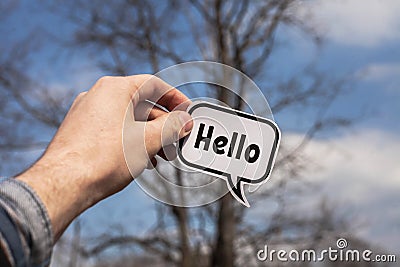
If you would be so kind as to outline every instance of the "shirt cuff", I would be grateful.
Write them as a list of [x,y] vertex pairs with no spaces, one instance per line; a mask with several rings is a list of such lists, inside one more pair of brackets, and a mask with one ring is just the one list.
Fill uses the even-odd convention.
[[22,235],[28,245],[28,252],[30,264],[33,266],[45,266],[49,265],[51,257],[53,245],[53,234],[50,220],[46,208],[34,190],[24,182],[13,178],[9,178],[0,182],[0,197],[6,207],[5,208],[14,220],[18,221],[17,225],[21,227]]

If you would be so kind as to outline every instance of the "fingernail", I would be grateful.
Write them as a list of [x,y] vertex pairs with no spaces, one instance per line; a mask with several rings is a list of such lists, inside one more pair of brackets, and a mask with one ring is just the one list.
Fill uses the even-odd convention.
[[189,132],[192,128],[193,127],[193,123],[192,118],[189,113],[185,112],[180,112],[179,117],[181,121],[182,125],[184,125],[184,128],[185,132]]

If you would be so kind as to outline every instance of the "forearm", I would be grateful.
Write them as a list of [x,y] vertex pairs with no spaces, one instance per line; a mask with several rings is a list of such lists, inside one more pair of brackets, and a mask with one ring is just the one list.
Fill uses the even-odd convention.
[[[174,110],[179,105],[189,101],[185,95],[156,77],[147,75],[124,77],[106,77],[99,80],[89,92],[82,93],[76,98],[64,120],[43,156],[29,169],[8,182],[9,185],[1,188],[0,199],[15,199],[15,205],[7,206],[10,212],[20,211],[15,217],[16,225],[23,225],[23,233],[28,241],[22,241],[29,245],[32,251],[40,250],[40,259],[35,258],[36,263],[44,262],[43,257],[49,257],[52,246],[58,239],[74,218],[93,205],[105,198],[123,189],[151,163],[156,163],[155,157],[163,146],[169,146],[189,133],[192,126],[190,115],[184,111]],[[169,113],[150,108],[150,119],[144,118],[142,112],[134,113],[136,106],[140,111],[147,98],[167,108]],[[20,204],[18,198],[30,194],[32,205]],[[129,158],[124,156],[125,147],[133,148]],[[33,244],[29,236],[39,236]],[[29,223],[33,221],[42,225],[33,227]],[[16,194],[10,185],[18,185]],[[32,216],[31,209],[37,212]],[[9,244],[16,244],[10,240]],[[148,86],[142,86],[145,82]],[[137,122],[137,118],[143,118]]]
[[89,183],[86,176],[87,168],[79,168],[74,162],[72,166],[69,162],[53,160],[41,159],[29,169],[15,178],[28,184],[38,195],[45,206],[49,215],[52,225],[54,236],[54,241],[56,242],[72,220],[89,207],[95,203],[95,194],[89,192]]

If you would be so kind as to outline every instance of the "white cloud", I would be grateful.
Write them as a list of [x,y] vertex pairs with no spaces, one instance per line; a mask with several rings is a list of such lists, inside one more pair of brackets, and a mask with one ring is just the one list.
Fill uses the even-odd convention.
[[[376,130],[362,130],[339,138],[327,140],[313,140],[307,148],[306,153],[314,162],[321,166],[320,170],[312,170],[304,175],[311,180],[322,184],[321,193],[337,204],[336,208],[351,213],[365,225],[359,230],[358,234],[370,241],[385,248],[398,249],[400,245],[398,238],[400,234],[399,224],[400,220],[400,212],[398,208],[400,204],[400,166],[398,161],[400,148],[400,137]],[[286,138],[289,143],[294,143],[300,138],[295,135],[287,135]],[[309,197],[315,200],[317,194]]]
[[382,44],[386,42],[400,39],[400,5],[400,1],[396,0],[319,0],[315,1],[304,1],[298,8],[299,15],[304,18],[312,20],[318,30],[334,41],[341,44],[370,47]]
[[357,73],[357,77],[363,80],[370,81],[385,81],[394,79],[397,80],[400,76],[400,63],[374,63],[368,65],[362,69]]
[[400,63],[373,63],[364,67],[356,72],[355,78],[361,81],[364,81],[368,83],[374,83],[377,88],[382,88],[388,93],[392,94],[394,97],[398,97],[398,93],[400,92],[399,88],[400,80]]

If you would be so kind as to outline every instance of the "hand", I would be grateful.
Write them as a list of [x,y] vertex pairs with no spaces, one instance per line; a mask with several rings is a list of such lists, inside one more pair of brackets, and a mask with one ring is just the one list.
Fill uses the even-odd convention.
[[[189,133],[193,125],[190,115],[183,111],[172,111],[176,108],[183,110],[189,105],[189,99],[183,94],[163,81],[151,75],[138,75],[126,77],[103,77],[87,92],[82,93],[76,98],[64,120],[43,156],[29,169],[16,178],[28,183],[38,194],[44,203],[51,219],[56,241],[71,221],[82,212],[99,201],[123,189],[151,163],[156,164],[155,157],[157,153],[165,158],[164,152],[159,153],[160,149],[164,147],[171,149],[171,144]],[[151,100],[166,108],[173,112],[166,112],[149,104],[146,100]]]

